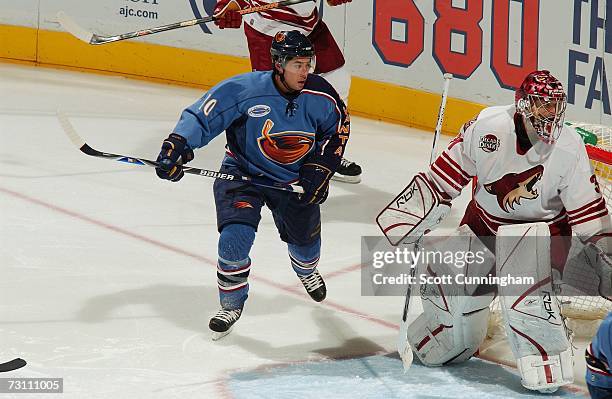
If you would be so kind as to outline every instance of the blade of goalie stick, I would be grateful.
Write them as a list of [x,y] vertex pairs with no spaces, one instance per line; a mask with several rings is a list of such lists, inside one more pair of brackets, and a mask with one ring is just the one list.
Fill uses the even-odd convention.
[[23,359],[19,358],[17,358],[5,363],[0,363],[0,372],[7,372],[11,371],[16,370],[25,366],[26,366],[27,362]]
[[[79,150],[87,155],[141,166],[157,167],[159,163],[146,159],[98,151],[87,144],[84,139],[80,136],[68,118],[63,112],[58,110],[57,117],[62,128],[71,141]],[[254,185],[285,191],[299,193],[305,192],[301,186],[294,184],[284,184],[262,177],[253,177],[237,175],[210,170],[184,166],[183,169],[184,173],[197,175],[211,178],[247,182]]]

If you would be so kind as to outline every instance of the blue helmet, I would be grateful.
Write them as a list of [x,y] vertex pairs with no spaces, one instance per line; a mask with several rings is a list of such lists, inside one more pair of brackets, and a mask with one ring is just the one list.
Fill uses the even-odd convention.
[[272,41],[271,49],[270,51],[273,65],[278,62],[284,67],[289,60],[298,57],[307,57],[314,58],[315,52],[314,47],[308,38],[303,34],[296,30],[290,31],[281,31],[277,32]]

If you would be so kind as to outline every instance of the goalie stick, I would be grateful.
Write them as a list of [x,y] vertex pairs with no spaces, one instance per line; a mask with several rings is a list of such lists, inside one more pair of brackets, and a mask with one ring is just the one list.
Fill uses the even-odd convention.
[[[58,110],[57,117],[64,131],[74,145],[87,155],[141,166],[158,167],[158,162],[140,158],[103,152],[97,150],[89,146],[78,134],[66,115]],[[244,176],[193,167],[182,166],[184,173],[191,174],[218,179],[239,181],[243,181],[257,186],[292,192],[299,193],[304,193],[303,187],[295,184],[282,184],[265,178]]]
[[[212,16],[178,22],[147,29],[110,36],[106,36],[98,35],[85,29],[78,25],[75,21],[62,11],[58,11],[57,19],[61,26],[69,33],[79,39],[89,44],[98,45],[149,35],[157,33],[206,23],[213,22],[216,18]],[[242,15],[298,4],[316,0],[283,0],[263,5],[247,8],[237,11]]]
[[[404,306],[400,326],[400,331],[398,341],[398,351],[405,370],[409,369],[413,361],[413,357],[412,348],[408,342],[407,338],[408,330],[408,318],[411,295],[411,284],[408,284]],[[440,135],[445,111],[447,97],[449,89],[450,81],[454,76],[448,73],[443,75],[444,79],[444,83],[443,88],[440,106],[438,114],[430,158],[430,165],[434,162],[436,155],[436,151],[437,141]],[[416,265],[411,265],[410,276],[411,274],[411,281],[414,281],[416,272]],[[419,251],[420,240],[414,244],[414,252]]]
[[434,161],[436,157],[436,150],[437,142],[441,133],[443,118],[444,120],[444,116],[450,81],[453,77],[453,75],[449,73],[443,74],[444,80],[444,84],[442,93],[441,102],[438,114],[437,122],[436,127],[434,133],[434,139],[432,144],[432,148],[429,165],[431,165]]

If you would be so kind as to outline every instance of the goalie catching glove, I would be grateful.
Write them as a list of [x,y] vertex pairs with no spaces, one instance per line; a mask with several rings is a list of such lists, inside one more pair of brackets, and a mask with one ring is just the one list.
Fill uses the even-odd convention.
[[426,174],[420,173],[413,177],[412,181],[408,185],[396,198],[381,211],[377,218],[378,225],[391,244],[395,246],[401,243],[413,243],[419,240],[422,236],[435,228],[450,212],[451,206],[450,199],[436,188]]
[[240,28],[242,21],[242,15],[238,12],[244,7],[248,5],[240,0],[218,0],[213,15],[215,25],[221,29],[229,28],[230,29],[235,29]]
[[[564,268],[563,275],[563,282],[570,287],[569,295],[585,295],[594,296],[598,295],[612,302],[612,258],[610,252],[610,236],[604,236],[602,240],[595,240],[596,243],[590,242],[585,243],[575,240],[568,256],[568,260]],[[571,291],[572,287],[578,289],[577,293]]]

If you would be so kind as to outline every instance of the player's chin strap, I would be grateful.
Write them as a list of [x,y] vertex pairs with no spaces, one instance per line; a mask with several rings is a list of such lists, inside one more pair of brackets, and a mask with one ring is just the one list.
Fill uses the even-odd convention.
[[276,71],[275,72],[279,77],[281,83],[286,90],[287,90],[288,94],[293,94],[298,92],[289,87],[286,82],[284,75],[284,70],[282,74],[281,74]]
[[298,108],[298,104],[294,101],[297,96],[301,93],[301,90],[294,90],[288,86],[285,80],[284,75],[284,69],[282,74],[279,73],[275,65],[274,69],[273,74],[279,77],[280,82],[287,91],[286,97],[288,97],[289,102],[286,108],[286,114],[290,116],[294,116],[295,112]]

